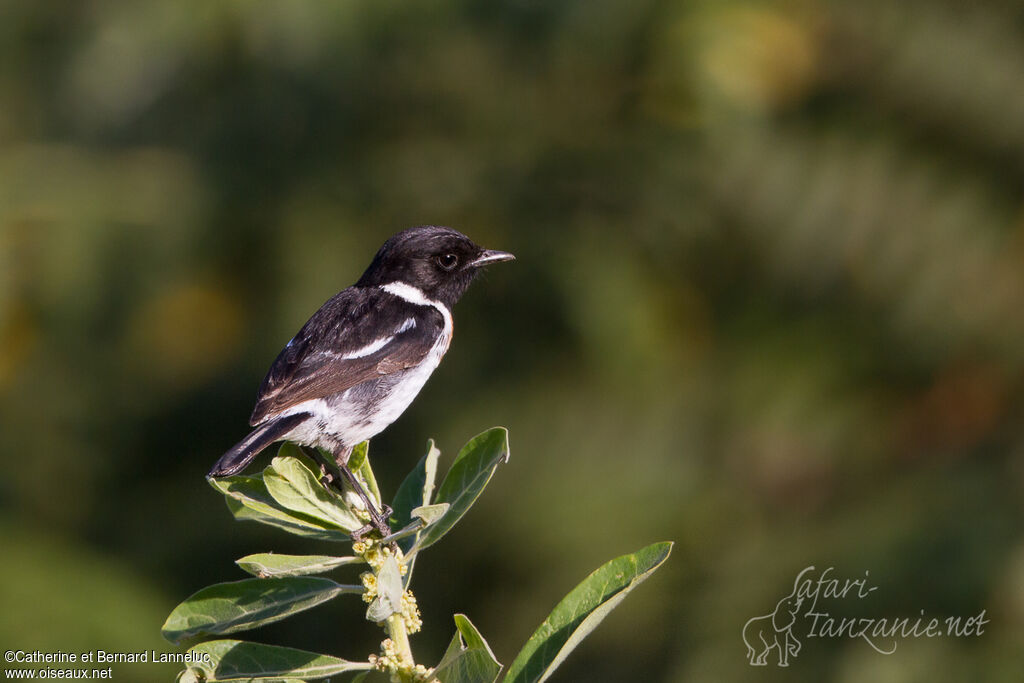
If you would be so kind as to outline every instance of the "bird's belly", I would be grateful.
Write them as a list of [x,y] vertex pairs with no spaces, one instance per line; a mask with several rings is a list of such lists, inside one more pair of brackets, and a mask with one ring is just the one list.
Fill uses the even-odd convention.
[[424,360],[417,366],[365,382],[338,394],[305,402],[288,411],[310,412],[314,419],[305,421],[286,436],[288,440],[332,450],[342,447],[351,447],[380,433],[403,413],[422,389],[447,349],[449,338],[442,337]]
[[355,445],[378,434],[396,420],[408,407],[422,389],[434,368],[422,365],[354,387],[340,396],[339,409],[335,414],[340,418],[337,425],[328,425],[328,432],[335,426],[341,428],[347,445]]

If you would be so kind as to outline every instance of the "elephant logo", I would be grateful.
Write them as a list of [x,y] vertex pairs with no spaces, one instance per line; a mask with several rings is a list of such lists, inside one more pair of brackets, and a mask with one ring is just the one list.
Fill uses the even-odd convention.
[[798,595],[799,575],[794,583],[793,592],[779,600],[773,612],[749,619],[744,626],[742,634],[747,650],[747,658],[752,666],[766,666],[772,650],[777,650],[778,667],[787,667],[791,656],[796,657],[802,645],[792,633],[803,598]]

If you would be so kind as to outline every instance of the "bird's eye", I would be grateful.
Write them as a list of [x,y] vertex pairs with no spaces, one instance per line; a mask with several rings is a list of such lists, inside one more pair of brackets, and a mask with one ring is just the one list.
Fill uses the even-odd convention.
[[458,256],[452,253],[445,253],[438,256],[436,260],[439,266],[446,271],[452,271],[458,264]]

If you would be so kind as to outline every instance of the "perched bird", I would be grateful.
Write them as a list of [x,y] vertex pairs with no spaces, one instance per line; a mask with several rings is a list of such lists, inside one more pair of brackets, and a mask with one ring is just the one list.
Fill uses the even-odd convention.
[[239,473],[257,454],[275,441],[285,440],[330,451],[340,471],[364,501],[376,529],[387,536],[388,527],[384,513],[377,511],[346,465],[353,447],[383,431],[405,411],[447,352],[453,335],[452,308],[484,265],[515,259],[511,253],[481,248],[464,235],[448,227],[422,226],[401,231],[386,241],[358,281],[329,299],[306,323],[278,355],[260,387],[250,423],[255,429],[217,461],[208,476],[223,477]]

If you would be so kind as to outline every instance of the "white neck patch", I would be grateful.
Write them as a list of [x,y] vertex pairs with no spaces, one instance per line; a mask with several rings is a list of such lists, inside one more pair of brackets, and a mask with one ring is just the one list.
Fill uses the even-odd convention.
[[453,324],[452,316],[447,306],[435,300],[427,298],[425,294],[418,288],[403,282],[396,281],[378,286],[384,291],[413,304],[433,307],[441,313],[444,319],[445,330],[449,332],[452,330]]

